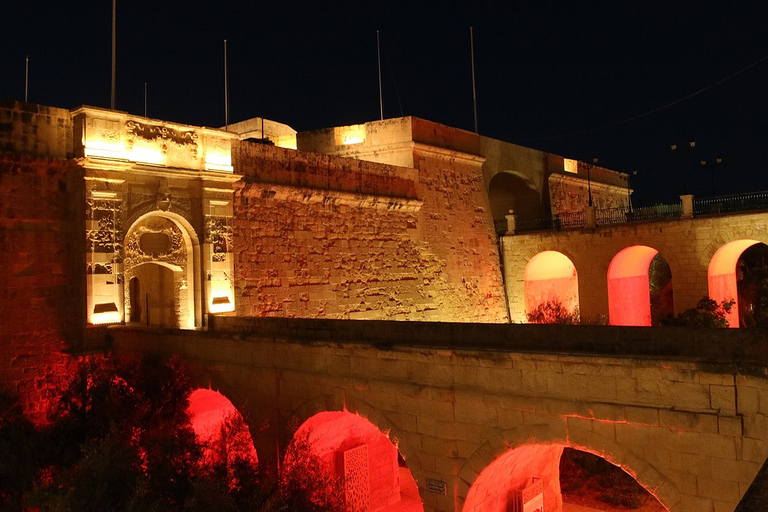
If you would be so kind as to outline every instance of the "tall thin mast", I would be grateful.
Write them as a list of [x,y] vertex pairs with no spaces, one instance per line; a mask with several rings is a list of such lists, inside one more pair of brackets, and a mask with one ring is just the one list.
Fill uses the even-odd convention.
[[113,111],[115,109],[116,69],[116,0],[113,0],[112,5],[112,51],[111,74],[111,98],[110,107]]
[[227,41],[228,40],[224,39],[224,84],[225,92],[224,90],[225,106],[225,129],[228,129],[229,117],[228,91],[228,86],[227,63]]
[[24,102],[28,102],[28,95],[29,73],[29,59],[28,54],[25,58],[25,81]]
[[383,120],[383,101],[382,88],[381,69],[380,46],[380,34],[379,30],[376,31],[377,39],[377,51],[378,73],[379,99],[380,105],[380,119]]
[[144,117],[147,117],[147,82],[144,82]]
[[473,29],[474,27],[470,27],[470,34],[471,56],[472,85],[473,96],[474,118],[474,129],[475,133],[478,133],[478,127],[477,104],[476,94],[475,75],[474,46]]

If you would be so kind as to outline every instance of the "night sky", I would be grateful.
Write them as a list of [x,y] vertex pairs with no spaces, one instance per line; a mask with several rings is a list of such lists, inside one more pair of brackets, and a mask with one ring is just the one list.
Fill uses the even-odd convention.
[[[597,156],[601,165],[626,172],[637,169],[635,204],[669,201],[684,193],[707,196],[768,189],[768,10],[763,1],[524,2],[481,0],[470,2],[259,2],[255,1],[183,2],[118,0],[117,109],[143,115],[144,83],[148,84],[148,116],[192,125],[224,125],[223,40],[228,39],[230,121],[261,116],[288,124],[301,131],[379,119],[375,30],[381,30],[384,117],[412,115],[466,129],[473,129],[469,26],[474,26],[479,127],[482,134],[585,161]],[[24,55],[30,58],[29,101],[72,109],[80,104],[110,106],[111,0],[83,2],[6,1],[0,9],[0,98],[24,99]],[[696,150],[673,154],[670,144],[685,146],[693,139]],[[713,161],[717,157],[724,159],[718,168],[701,167],[700,160]]]

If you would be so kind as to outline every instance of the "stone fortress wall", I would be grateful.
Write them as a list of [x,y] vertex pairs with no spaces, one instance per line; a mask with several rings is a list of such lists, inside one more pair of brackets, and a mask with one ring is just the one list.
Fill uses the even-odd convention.
[[47,408],[57,395],[57,387],[68,379],[71,360],[64,350],[82,336],[85,319],[84,291],[85,277],[78,254],[82,254],[85,235],[83,230],[84,196],[83,171],[72,163],[72,118],[68,110],[29,104],[0,102],[0,313],[0,385],[17,391],[25,400],[28,412],[38,421],[44,421]]

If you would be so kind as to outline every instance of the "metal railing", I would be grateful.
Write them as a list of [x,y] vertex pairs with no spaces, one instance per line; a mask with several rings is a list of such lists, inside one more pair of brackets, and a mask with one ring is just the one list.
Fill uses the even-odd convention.
[[694,199],[693,205],[694,215],[704,215],[764,209],[768,209],[768,192],[764,191],[752,193],[699,199]]
[[[629,210],[623,207],[619,208],[595,209],[595,222],[597,226],[613,225],[626,223],[678,218],[683,215],[683,206],[682,203],[662,204]],[[698,199],[693,200],[693,216],[720,214],[743,211],[768,209],[768,191],[745,194]],[[548,217],[533,219],[516,219],[516,232],[569,229],[578,229],[586,226],[586,211],[562,213]],[[506,232],[506,220],[503,227],[497,220],[497,233],[502,234]]]
[[586,216],[585,211],[579,211],[577,212],[572,212],[562,213],[555,216],[559,221],[559,227],[563,229],[572,229],[579,228],[583,227],[586,223]]
[[548,217],[531,219],[516,219],[516,231],[527,231],[550,230],[555,228],[555,218],[552,216]]

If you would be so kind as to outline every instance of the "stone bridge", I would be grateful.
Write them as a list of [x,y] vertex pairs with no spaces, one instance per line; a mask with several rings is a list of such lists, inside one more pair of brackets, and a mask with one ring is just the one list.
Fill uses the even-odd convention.
[[[505,283],[512,322],[525,322],[527,313],[539,303],[556,297],[570,307],[579,307],[582,318],[593,319],[601,316],[614,325],[651,325],[649,297],[649,266],[656,255],[663,257],[671,270],[674,312],[678,314],[695,306],[702,297],[709,296],[718,301],[737,299],[737,261],[745,250],[759,243],[768,244],[768,216],[764,211],[738,212],[727,214],[694,216],[692,211],[677,218],[564,230],[554,230],[505,235],[502,240]],[[731,328],[739,326],[738,301],[729,318]]]
[[[761,330],[478,324],[217,317],[208,332],[128,327],[110,328],[113,347],[119,353],[178,353],[189,363],[196,385],[221,391],[243,414],[249,423],[261,463],[276,464],[290,439],[289,425],[305,422],[322,412],[344,412],[371,422],[395,444],[416,482],[425,511],[505,511],[509,497],[534,477],[543,483],[544,510],[562,510],[557,464],[565,446],[597,454],[629,472],[671,512],[734,511],[768,456],[768,369],[765,365],[768,336]],[[341,427],[339,437],[354,435]]]

